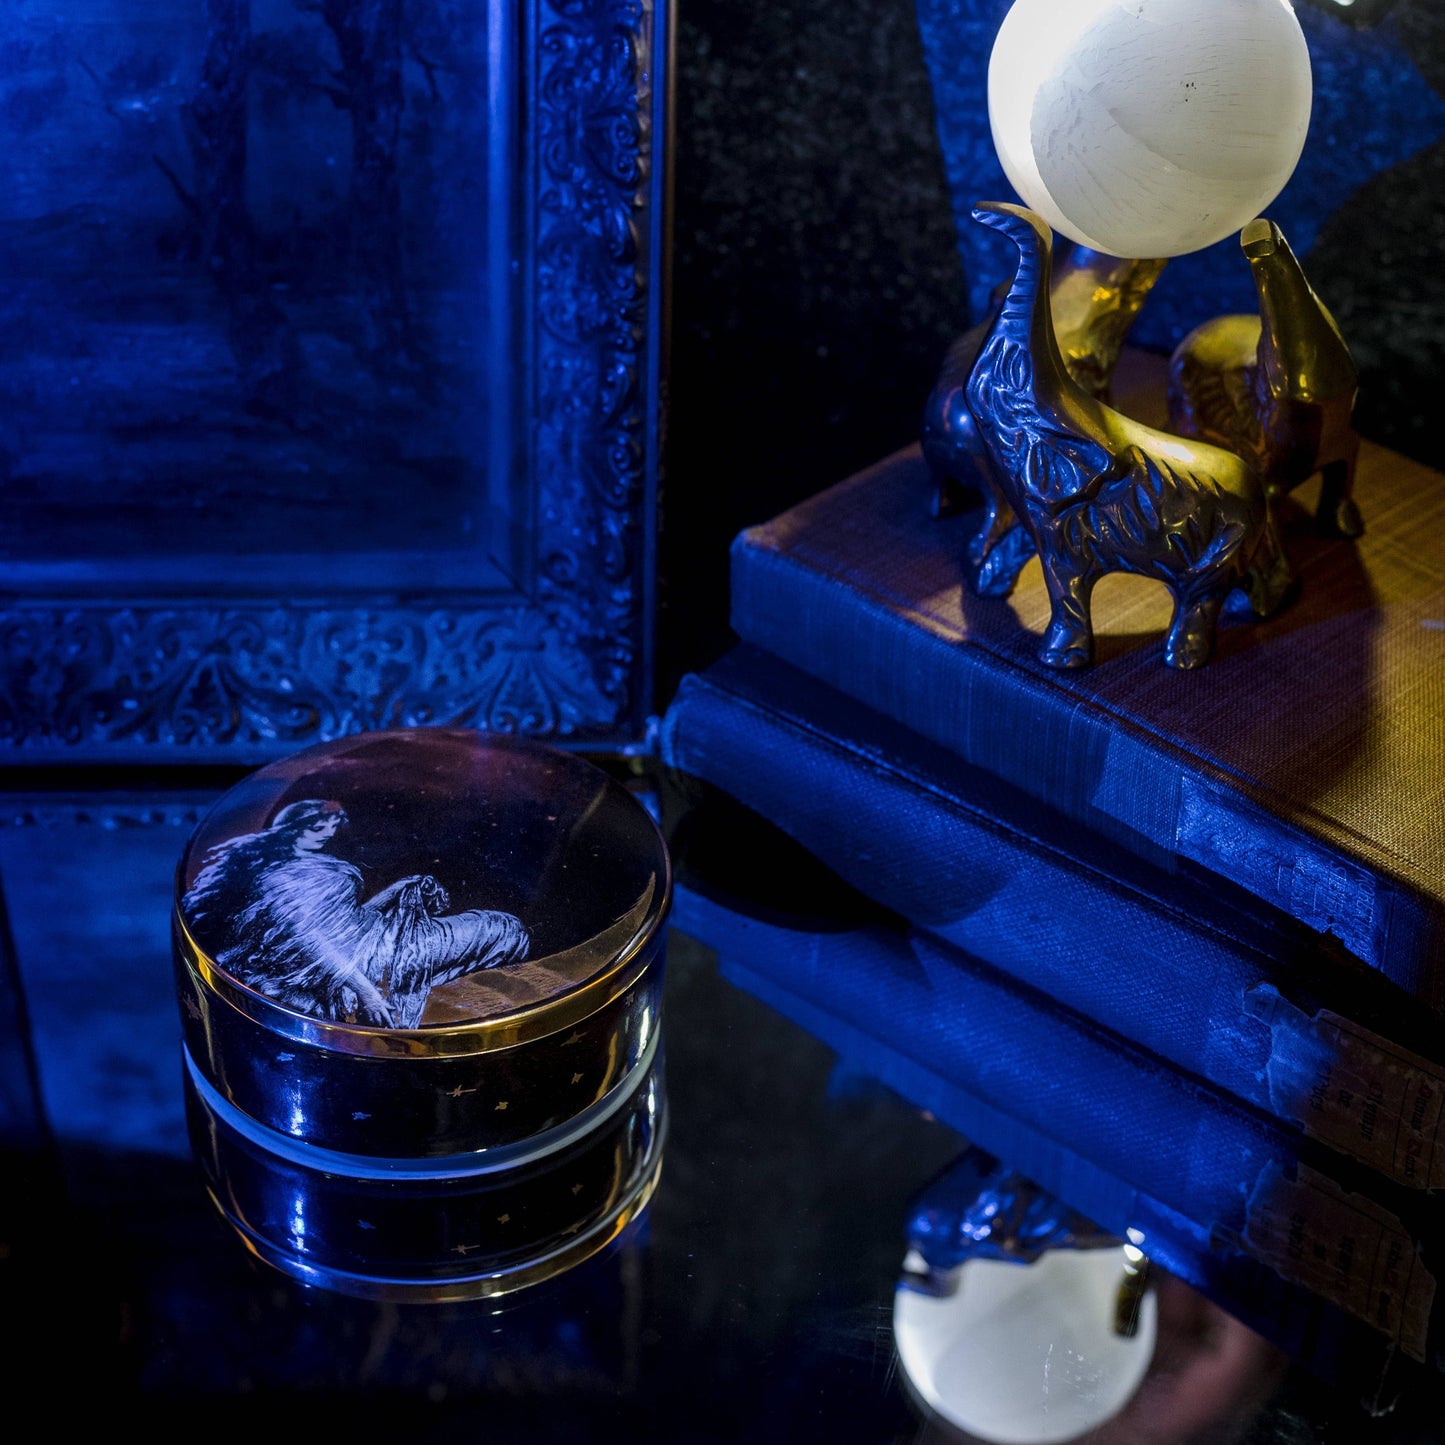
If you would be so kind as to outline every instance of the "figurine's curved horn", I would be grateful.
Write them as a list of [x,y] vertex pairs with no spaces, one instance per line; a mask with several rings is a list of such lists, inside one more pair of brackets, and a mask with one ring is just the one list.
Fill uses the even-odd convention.
[[1276,223],[1265,218],[1256,218],[1243,227],[1240,233],[1240,245],[1245,256],[1251,260],[1261,259],[1274,255],[1279,249],[1283,240],[1282,233]]
[[1021,249],[1031,244],[1042,250],[1052,251],[1052,229],[1032,210],[1008,202],[980,201],[972,208],[972,216],[978,222],[1005,233],[1019,245]]

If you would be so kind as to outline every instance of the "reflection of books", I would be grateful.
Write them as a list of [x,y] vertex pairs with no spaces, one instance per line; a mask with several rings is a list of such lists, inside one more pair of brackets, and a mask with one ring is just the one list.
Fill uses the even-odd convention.
[[[1162,1268],[1196,1288],[1322,1377],[1379,1403],[1435,1353],[1431,1330],[1436,1282],[1419,1231],[1421,1196],[1361,1189],[1362,1175],[1335,1166],[1326,1152],[1288,1138],[1268,1120],[1103,1037],[1078,1018],[922,931],[883,918],[851,927],[754,915],[691,868],[683,850],[672,925],[717,952],[724,975],[833,1048],[851,1066],[877,1078],[1110,1232],[1142,1231],[1141,1249]],[[729,843],[761,861],[768,851],[747,833],[729,831]]]
[[770,656],[742,646],[704,673],[685,678],[663,722],[660,745],[667,764],[719,788],[781,829],[849,884],[927,931],[1041,991],[1090,1020],[1406,1187],[1445,1188],[1445,1047],[1437,1023],[1385,978],[1338,951],[1323,952],[1312,932],[1222,881],[1208,891],[1087,830],[1021,792]]
[[1225,625],[1213,660],[1197,673],[1171,670],[1159,658],[1169,604],[1159,584],[1137,578],[1107,578],[1094,599],[1099,661],[1079,674],[1048,669],[1033,655],[1048,612],[1037,563],[1030,564],[1010,601],[974,599],[962,586],[962,558],[979,516],[930,517],[927,469],[912,447],[741,534],[733,544],[731,621],[740,639],[775,654],[1107,837],[1205,887],[1227,880],[1342,946],[1420,1001],[1445,1012],[1445,724],[1439,683],[1445,675],[1445,477],[1366,443],[1356,485],[1367,533],[1356,543],[1318,538],[1294,499],[1284,505],[1288,547],[1303,581],[1298,599],[1270,622]]

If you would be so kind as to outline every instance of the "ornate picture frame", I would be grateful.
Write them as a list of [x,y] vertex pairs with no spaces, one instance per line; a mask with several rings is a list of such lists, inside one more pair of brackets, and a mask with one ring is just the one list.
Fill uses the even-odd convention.
[[[264,123],[316,104],[313,133],[350,121],[349,265],[362,276],[337,337],[366,330],[379,243],[362,233],[390,203],[399,219],[407,204],[405,88],[467,102],[469,125],[444,136],[453,166],[442,172],[434,135],[415,133],[433,158],[428,184],[452,198],[485,174],[485,203],[451,219],[451,262],[485,253],[484,278],[466,278],[483,324],[472,326],[449,293],[433,326],[482,395],[462,393],[431,416],[487,418],[481,429],[458,424],[446,443],[465,460],[439,472],[438,534],[472,540],[437,550],[387,540],[421,528],[420,485],[391,463],[415,444],[406,418],[387,436],[379,421],[305,513],[278,497],[336,432],[335,414],[363,429],[408,382],[339,395],[306,428],[269,410],[259,389],[227,425],[251,447],[261,427],[278,437],[229,503],[265,541],[193,552],[175,517],[180,484],[152,502],[142,476],[123,509],[95,502],[103,467],[143,429],[77,401],[46,433],[16,397],[97,396],[116,381],[76,361],[72,378],[58,370],[48,252],[35,238],[62,223],[41,203],[52,176],[31,175],[27,214],[0,219],[30,260],[30,281],[10,301],[36,364],[0,385],[0,476],[10,477],[11,543],[0,545],[0,763],[251,763],[359,729],[443,722],[539,736],[565,745],[630,750],[651,718],[669,100],[666,0],[525,0],[513,5],[435,0],[449,45],[473,10],[476,83],[400,31],[400,4],[349,6],[342,0],[209,0],[190,56],[118,55],[92,62],[60,30],[6,17],[13,65],[0,61],[0,99],[51,145],[71,136],[77,163],[101,142],[75,128],[76,101],[121,127],[152,192],[169,184],[194,220],[189,256],[226,296],[233,353],[242,309],[226,286],[243,264],[283,275],[256,239],[264,218],[229,219],[216,187],[250,198],[260,159],[310,199],[316,187]],[[300,314],[282,279],[245,295],[248,325],[259,303]],[[162,456],[183,422],[146,420],[142,455]],[[117,206],[101,173],[84,208],[88,224]],[[334,523],[351,506],[367,541],[338,548]],[[216,515],[206,473],[191,482],[197,524]],[[93,30],[126,13],[111,0],[91,0]],[[372,335],[372,357],[405,351],[397,335]],[[380,42],[394,46],[397,76],[376,69]],[[302,74],[302,41],[321,57],[322,69]],[[392,480],[378,492],[359,486],[380,468]],[[237,106],[232,136],[216,118]]]

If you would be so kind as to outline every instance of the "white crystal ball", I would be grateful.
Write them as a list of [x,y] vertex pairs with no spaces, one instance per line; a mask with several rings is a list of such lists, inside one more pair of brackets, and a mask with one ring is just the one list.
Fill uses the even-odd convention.
[[988,110],[993,141],[1004,170],[1020,199],[1061,234],[1093,249],[1125,258],[1164,258],[1200,250],[1230,236],[1263,212],[1285,186],[1299,161],[1309,125],[1313,91],[1309,49],[1290,0],[1015,0],[996,35],[988,72]]

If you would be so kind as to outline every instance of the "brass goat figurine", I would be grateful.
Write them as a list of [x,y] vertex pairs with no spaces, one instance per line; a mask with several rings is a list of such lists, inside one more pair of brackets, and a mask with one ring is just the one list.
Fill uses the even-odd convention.
[[1018,205],[988,201],[973,208],[974,219],[1007,235],[1019,247],[1019,266],[967,380],[966,402],[987,453],[997,507],[1008,506],[1027,532],[1028,547],[1013,547],[991,574],[987,548],[979,574],[990,593],[1010,592],[1030,551],[1038,552],[1051,604],[1051,618],[1038,655],[1048,666],[1084,667],[1093,661],[1091,593],[1100,578],[1117,570],[1157,578],[1171,590],[1175,606],[1163,653],[1171,667],[1198,668],[1212,655],[1219,612],[1230,591],[1243,588],[1256,615],[1267,615],[1283,603],[1291,581],[1260,477],[1246,460],[1228,450],[1154,429],[1123,415],[1078,385],[1065,365],[1049,309],[1052,232],[1037,214]]
[[[944,358],[924,410],[920,444],[932,481],[930,505],[934,517],[951,516],[963,508],[968,491],[982,491],[987,523],[970,544],[968,559],[976,591],[987,592],[987,579],[979,575],[987,556],[996,571],[1011,549],[1020,549],[1020,564],[1033,552],[1026,532],[988,481],[988,460],[964,395],[971,370],[1008,291],[1001,285],[992,298],[989,315],[954,341]],[[1164,259],[1125,259],[1075,244],[1053,269],[1049,291],[1053,321],[1066,369],[1087,392],[1108,402],[1113,373],[1129,329],[1166,264]]]
[[1204,322],[1183,339],[1170,358],[1168,386],[1170,425],[1174,431],[1237,451],[1259,470],[1272,502],[1318,473],[1323,473],[1315,521],[1323,532],[1348,538],[1360,535],[1364,527],[1352,493],[1360,442],[1352,421],[1357,392],[1357,371],[1335,320],[1308,283],[1279,226],[1261,217],[1242,228],[1239,241],[1253,273],[1261,314],[1224,315]]

